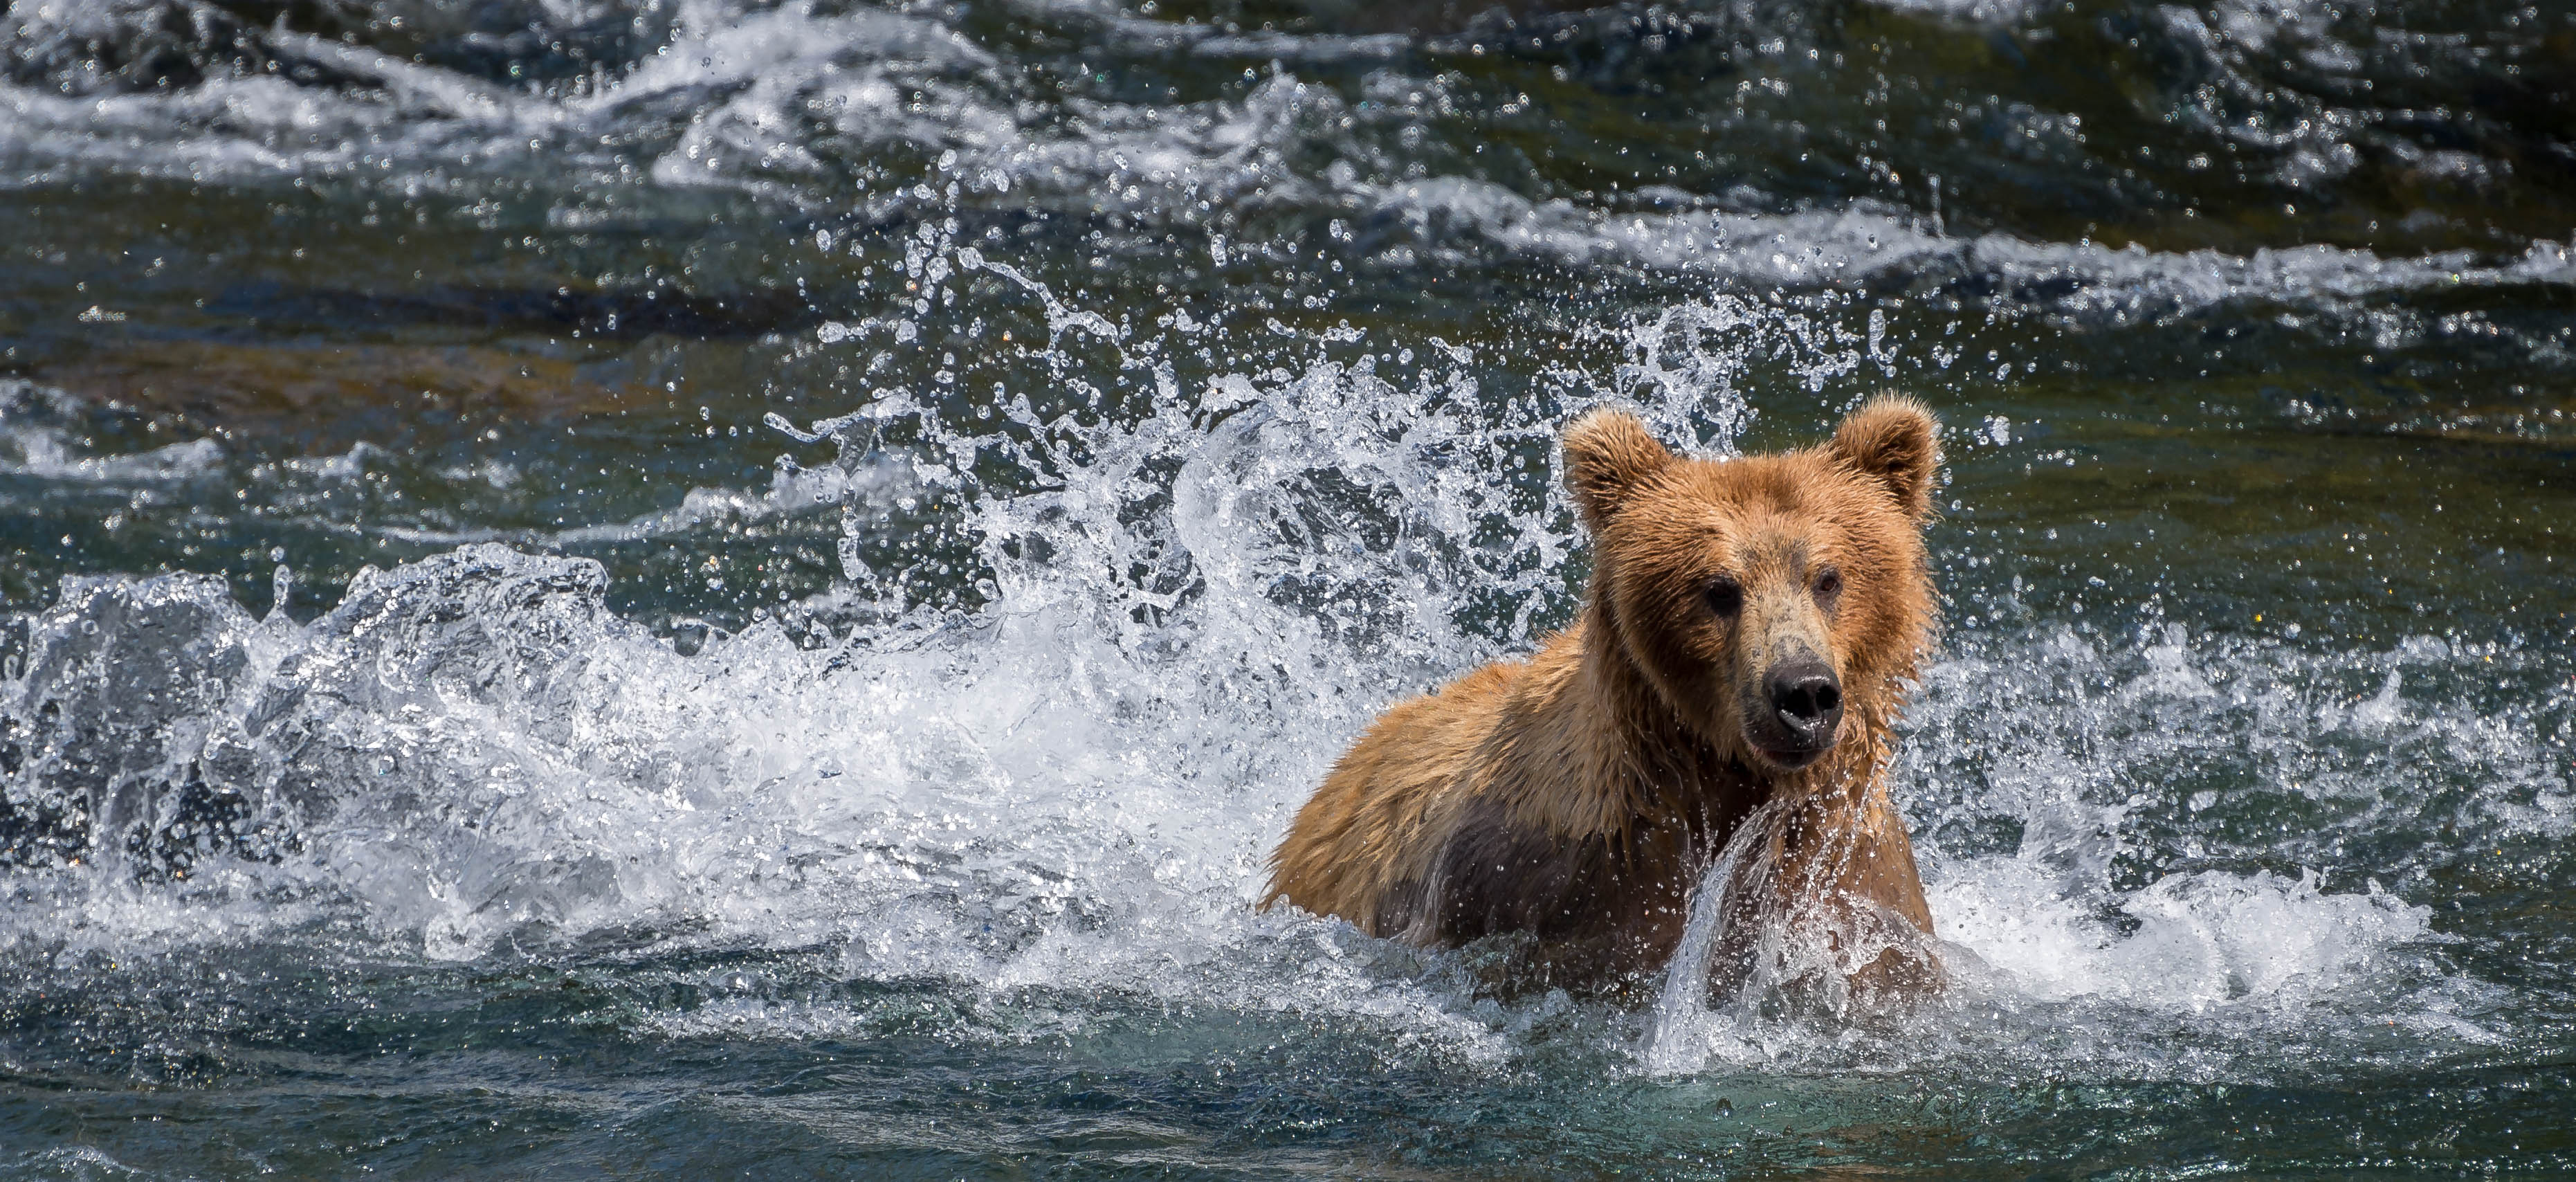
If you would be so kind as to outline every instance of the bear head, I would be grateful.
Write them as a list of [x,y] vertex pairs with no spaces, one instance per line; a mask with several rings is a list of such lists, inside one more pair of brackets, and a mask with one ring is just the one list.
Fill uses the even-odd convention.
[[1715,459],[1677,457],[1630,414],[1597,409],[1564,432],[1565,478],[1596,545],[1591,599],[1597,643],[1611,645],[1678,717],[1719,751],[1758,772],[1782,778],[1817,764],[1859,729],[1884,731],[1929,635],[1934,603],[1922,537],[1941,460],[1935,418],[1918,402],[1888,395],[1849,414],[1827,443],[1797,452]]

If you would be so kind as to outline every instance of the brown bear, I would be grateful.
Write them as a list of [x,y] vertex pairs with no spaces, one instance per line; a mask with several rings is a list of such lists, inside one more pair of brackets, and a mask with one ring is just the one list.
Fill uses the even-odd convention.
[[1846,417],[1828,443],[1802,451],[1712,460],[1676,457],[1629,414],[1600,410],[1565,431],[1565,478],[1596,547],[1586,604],[1577,620],[1524,662],[1498,661],[1388,710],[1339,761],[1273,855],[1269,905],[1282,901],[1412,943],[1453,945],[1497,933],[1527,933],[1552,981],[1633,982],[1670,959],[1683,933],[1693,885],[1743,829],[1743,849],[1729,852],[1729,934],[1713,984],[1742,980],[1769,923],[1772,951],[1789,916],[1841,917],[1820,927],[1850,988],[1937,984],[1932,927],[1904,823],[1887,792],[1892,726],[1934,624],[1934,598],[1922,535],[1940,462],[1936,421],[1919,402],[1884,395]]

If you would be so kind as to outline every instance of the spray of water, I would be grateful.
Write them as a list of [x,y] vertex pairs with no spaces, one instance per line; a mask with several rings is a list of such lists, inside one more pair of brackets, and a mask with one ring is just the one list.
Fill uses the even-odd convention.
[[[947,507],[970,542],[977,605],[926,595],[916,572],[852,557],[833,633],[769,617],[688,657],[607,610],[599,566],[484,545],[363,577],[319,620],[253,619],[207,577],[72,579],[51,608],[19,620],[0,706],[14,908],[0,923],[0,952],[26,962],[112,949],[297,938],[434,960],[751,947],[801,955],[848,979],[944,981],[983,995],[1054,990],[1333,1015],[1480,1062],[1509,1058],[1543,1009],[1497,1010],[1450,961],[1369,941],[1334,921],[1253,910],[1268,848],[1336,754],[1387,703],[1528,642],[1570,612],[1573,519],[1541,464],[1556,421],[1604,390],[1644,408],[1667,437],[1725,449],[1748,420],[1743,358],[1788,356],[1819,387],[1852,380],[1883,346],[1852,328],[1741,302],[1709,301],[1621,327],[1626,363],[1499,406],[1476,388],[1471,352],[1432,344],[1408,377],[1386,372],[1401,348],[1352,335],[1313,341],[1313,360],[1180,389],[1158,357],[1189,330],[1112,325],[991,260],[938,243],[947,266],[1002,273],[1047,309],[1057,381],[1106,385],[1105,365],[1141,373],[1156,392],[1133,412],[1039,411],[1021,390],[976,411],[908,391],[883,391],[854,413],[788,431],[840,456],[806,485],[859,521],[906,500]],[[1748,826],[1698,890],[1685,949],[1650,1015],[1609,1021],[1651,1071],[1689,1071],[1714,1060],[1837,1060],[1860,1038],[1882,1059],[1980,1039],[1977,1016],[2073,1007],[2117,1028],[2208,1013],[2214,1040],[2246,1013],[2393,1006],[2438,1030],[2476,1030],[2474,997],[2420,969],[2425,914],[2377,891],[2330,893],[2317,878],[2197,869],[2124,889],[2106,871],[2130,805],[2103,802],[2103,784],[2152,772],[2161,751],[2135,720],[2175,702],[2204,704],[2209,726],[2337,759],[2331,736],[2348,728],[2419,728],[2434,759],[2446,729],[2481,724],[2404,697],[2392,672],[2381,700],[2347,712],[2231,713],[2200,696],[2211,675],[2248,676],[2269,656],[2179,642],[2147,652],[2006,629],[1933,665],[1897,785],[1927,837],[1933,905],[1959,986],[1900,1041],[1780,1017],[1763,999],[1816,967],[1815,931],[1769,924],[1750,987],[1712,1006],[1705,985],[1735,911],[1724,888],[1767,825]],[[726,1020],[786,1037],[831,1026],[829,1006],[748,1004]],[[2016,849],[1943,842],[1944,826],[1995,813],[2024,830]],[[2541,760],[2526,777],[2532,817],[2566,816],[2567,785]],[[2051,699],[2050,662],[2116,687],[2107,695]],[[2055,702],[2054,711],[1992,709],[2015,694]]]

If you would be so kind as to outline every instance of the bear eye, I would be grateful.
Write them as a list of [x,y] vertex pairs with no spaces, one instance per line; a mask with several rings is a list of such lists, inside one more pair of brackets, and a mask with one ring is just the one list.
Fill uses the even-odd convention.
[[1820,608],[1829,611],[1835,606],[1843,587],[1843,580],[1838,568],[1828,565],[1816,575],[1813,592],[1814,597]]
[[1743,606],[1743,588],[1735,579],[1725,576],[1719,576],[1709,583],[1706,593],[1706,598],[1711,610],[1721,618],[1731,619],[1740,614]]

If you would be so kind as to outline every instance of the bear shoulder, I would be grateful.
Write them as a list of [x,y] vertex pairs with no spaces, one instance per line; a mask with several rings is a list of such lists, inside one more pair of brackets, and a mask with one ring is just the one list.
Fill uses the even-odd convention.
[[1483,753],[1526,666],[1521,662],[1496,661],[1388,709],[1336,763],[1321,787],[1298,813],[1289,836],[1273,854],[1270,900],[1284,900],[1311,912],[1346,916],[1373,934],[1386,935],[1403,926],[1408,909],[1396,897],[1404,884],[1420,882],[1444,822],[1483,765]]

